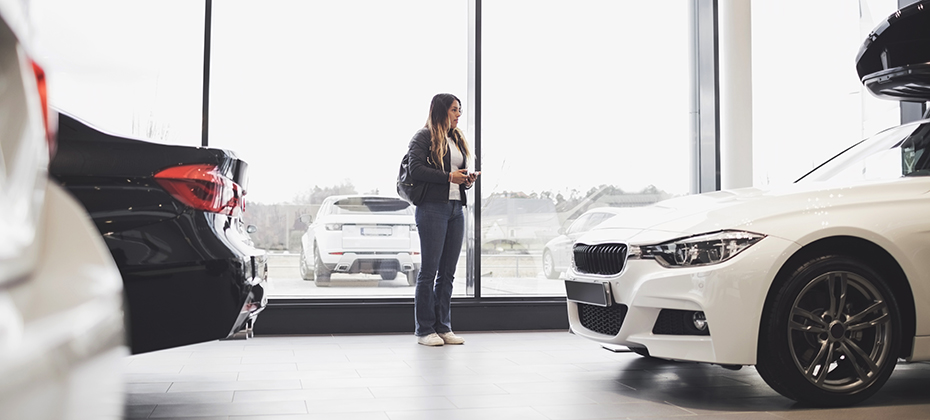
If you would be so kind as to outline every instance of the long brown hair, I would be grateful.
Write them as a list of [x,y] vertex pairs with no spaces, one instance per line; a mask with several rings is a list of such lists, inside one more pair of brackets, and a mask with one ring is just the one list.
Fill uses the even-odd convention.
[[446,93],[435,94],[431,101],[429,115],[425,127],[429,130],[431,137],[431,153],[435,161],[438,161],[444,170],[444,164],[443,160],[448,151],[448,144],[446,140],[448,135],[463,153],[466,163],[471,155],[462,130],[457,127],[451,129],[451,124],[448,118],[448,111],[456,101],[461,107],[461,102],[456,96]]

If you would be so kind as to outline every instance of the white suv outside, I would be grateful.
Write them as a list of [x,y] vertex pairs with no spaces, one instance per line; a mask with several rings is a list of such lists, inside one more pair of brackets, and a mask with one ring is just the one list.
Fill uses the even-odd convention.
[[420,247],[413,206],[407,202],[396,197],[371,195],[342,195],[326,197],[316,216],[301,239],[300,273],[303,280],[314,280],[317,286],[329,286],[331,273],[353,274],[362,273],[380,275],[383,280],[394,280],[399,272],[405,273],[409,285],[415,285],[421,262]]

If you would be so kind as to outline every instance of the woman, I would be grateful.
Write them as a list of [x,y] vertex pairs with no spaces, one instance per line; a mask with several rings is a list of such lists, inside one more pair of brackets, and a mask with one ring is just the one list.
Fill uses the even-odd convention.
[[451,327],[451,300],[454,275],[463,240],[464,230],[463,208],[466,204],[465,190],[473,185],[478,173],[468,174],[467,163],[471,155],[462,131],[456,126],[461,115],[461,102],[452,94],[436,94],[432,100],[426,125],[415,134],[409,145],[409,169],[412,179],[426,183],[424,197],[417,205],[415,217],[420,241],[422,262],[416,284],[415,305],[416,336],[419,344],[430,346],[440,346],[444,344],[463,344],[465,339],[454,334]]

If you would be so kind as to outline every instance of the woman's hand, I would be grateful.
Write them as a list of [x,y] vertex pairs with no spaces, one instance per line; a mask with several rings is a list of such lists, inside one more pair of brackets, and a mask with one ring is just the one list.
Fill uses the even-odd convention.
[[468,189],[471,188],[480,173],[480,171],[478,172],[469,173],[465,182],[465,186],[467,190]]
[[450,173],[449,179],[451,183],[458,184],[462,184],[468,182],[470,178],[467,169],[462,169]]

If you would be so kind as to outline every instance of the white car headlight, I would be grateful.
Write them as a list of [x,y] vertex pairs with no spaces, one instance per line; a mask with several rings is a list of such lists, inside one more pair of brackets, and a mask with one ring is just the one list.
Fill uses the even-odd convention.
[[325,224],[325,229],[328,231],[337,231],[342,230],[342,224],[338,223],[329,223]]
[[682,238],[655,245],[630,246],[630,258],[649,259],[654,259],[665,267],[690,267],[716,264],[726,261],[761,240],[766,235],[743,231],[726,230]]

